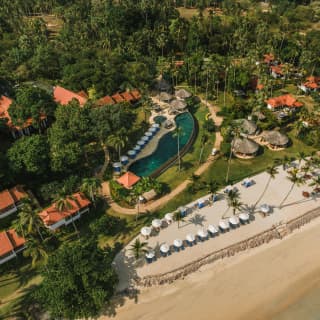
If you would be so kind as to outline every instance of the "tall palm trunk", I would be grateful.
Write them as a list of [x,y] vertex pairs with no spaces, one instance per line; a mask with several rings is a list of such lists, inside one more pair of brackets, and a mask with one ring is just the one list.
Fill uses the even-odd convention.
[[226,180],[225,180],[227,184],[229,180],[230,169],[231,163],[232,154],[233,150],[232,152],[234,145],[234,138],[231,145],[230,155],[229,156],[227,169]]
[[253,211],[255,209],[257,205],[261,200],[265,194],[271,182],[272,178],[271,176],[270,176],[264,189],[262,193],[258,199],[255,203],[253,207]]
[[293,183],[287,194],[280,204],[279,207],[281,210],[282,208],[282,207],[285,202],[291,193],[296,183]]

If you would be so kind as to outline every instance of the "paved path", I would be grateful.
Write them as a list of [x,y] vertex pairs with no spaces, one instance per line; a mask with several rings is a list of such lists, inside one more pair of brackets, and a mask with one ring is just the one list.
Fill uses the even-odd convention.
[[[164,206],[168,202],[174,198],[180,193],[185,190],[187,186],[191,183],[191,179],[186,179],[179,185],[169,193],[162,197],[150,203],[140,205],[139,212],[144,213],[151,212]],[[122,207],[113,200],[110,194],[110,189],[109,182],[102,182],[102,193],[110,207],[115,211],[119,213],[129,215],[133,215],[138,213],[138,208],[126,208]],[[201,100],[202,103],[207,106],[211,114],[213,120],[219,131],[216,132],[216,138],[214,146],[218,151],[220,149],[220,145],[223,139],[220,133],[220,127],[222,123],[223,118],[217,115],[218,108],[209,103],[202,99]],[[194,174],[199,176],[205,172],[209,167],[215,158],[210,154],[208,158],[202,165],[198,167]]]

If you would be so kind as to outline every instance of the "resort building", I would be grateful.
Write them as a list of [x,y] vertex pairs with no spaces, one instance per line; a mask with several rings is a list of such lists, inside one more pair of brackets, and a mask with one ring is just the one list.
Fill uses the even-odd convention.
[[3,190],[5,191],[0,192],[0,219],[4,218],[18,211],[18,208],[21,207],[22,203],[22,199],[28,197],[28,195],[21,186],[16,186],[16,187],[9,189]]
[[111,96],[107,95],[108,96],[103,97],[97,101],[97,105],[101,106],[106,105],[113,105],[117,103],[126,102],[130,103],[132,104],[137,102],[141,99],[141,95],[139,91],[136,89],[135,90],[127,91],[121,93],[117,93]]
[[26,241],[24,238],[19,236],[15,231],[16,230],[10,229],[12,230],[4,231],[0,232],[0,265],[16,257],[18,253],[25,249],[25,245]]
[[183,100],[188,98],[192,96],[192,94],[188,91],[184,89],[180,89],[176,91],[175,90],[175,95],[177,99],[179,99]]
[[292,95],[288,94],[280,96],[272,98],[271,98],[267,100],[266,101],[268,109],[275,111],[279,110],[280,109],[287,108],[294,109],[294,110],[303,106],[303,104],[295,99]]
[[[32,128],[33,119],[29,118],[22,126],[15,126],[13,123],[8,111],[11,104],[14,101],[7,97],[2,95],[0,98],[0,119],[4,120],[12,135],[14,139],[25,135],[29,135],[32,133],[33,127]],[[47,117],[44,115],[40,115],[40,128],[46,128],[47,126]]]
[[263,62],[269,65],[271,65],[275,60],[275,59],[274,55],[270,53],[271,54],[264,54],[264,58]]
[[117,182],[123,186],[123,187],[127,189],[131,189],[133,185],[137,183],[140,179],[140,177],[129,171],[127,172],[117,179]]
[[298,86],[303,92],[307,93],[311,92],[318,91],[320,87],[320,77],[311,76],[306,79],[306,82],[305,82]]
[[274,131],[263,131],[261,135],[261,143],[266,144],[269,149],[274,150],[281,150],[287,147],[289,143],[289,138],[284,134],[278,131],[272,130]]
[[170,94],[166,92],[161,92],[159,95],[159,99],[160,101],[168,103],[169,102],[173,99],[173,96]]
[[232,143],[232,151],[235,156],[242,159],[250,159],[256,156],[259,149],[259,145],[255,142],[249,139],[245,138],[235,138]]
[[78,100],[78,101],[81,107],[82,106],[87,102],[88,98],[87,94],[83,91],[76,93],[62,87],[58,86],[57,86],[53,88],[53,92],[54,100],[58,103],[62,105],[66,105],[74,99]]
[[89,207],[91,203],[82,193],[76,193],[69,197],[66,201],[70,204],[63,209],[64,210],[59,210],[56,203],[54,203],[48,208],[39,213],[40,218],[42,219],[45,226],[49,229],[53,231],[63,226],[69,225],[71,223],[79,219],[80,219],[81,215],[85,213],[89,212]]

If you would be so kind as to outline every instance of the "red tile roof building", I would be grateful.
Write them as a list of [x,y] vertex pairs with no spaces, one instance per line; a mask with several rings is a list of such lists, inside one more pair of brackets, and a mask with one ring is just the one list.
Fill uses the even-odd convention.
[[54,203],[48,208],[39,213],[40,217],[43,221],[44,225],[51,230],[55,230],[62,226],[67,225],[76,220],[80,218],[82,214],[89,211],[89,207],[91,203],[82,193],[76,193],[66,200],[69,202],[70,208],[66,208],[60,212],[58,209],[56,203]]
[[129,189],[140,180],[140,177],[129,171],[127,172],[117,179],[117,182],[127,189]]
[[271,73],[274,78],[279,78],[283,77],[284,73],[283,75],[283,65],[275,65],[270,67],[270,71]]
[[115,102],[110,96],[106,96],[102,98],[97,101],[97,103],[99,106],[108,105],[114,105],[115,103]]
[[271,64],[275,59],[274,55],[270,53],[271,54],[265,54],[264,57],[264,63]]
[[117,103],[125,102],[125,100],[119,93],[115,93],[117,94],[112,95],[112,99]]
[[121,92],[123,93],[117,93],[111,96],[108,96],[108,95],[102,98],[97,101],[97,105],[101,106],[104,105],[113,105],[119,103],[125,102],[132,103],[136,102],[141,99],[141,95],[139,91],[135,89],[136,90]]
[[9,189],[3,190],[5,191],[0,192],[0,219],[5,217],[13,213],[17,212],[18,208],[22,205],[21,201],[22,199],[28,197],[28,194],[23,190],[22,186],[16,186],[16,187]]
[[131,92],[126,92],[128,91],[121,93],[121,95],[125,101],[130,103],[131,102],[135,100],[135,98],[129,93]]
[[306,82],[300,85],[299,88],[305,92],[316,91],[320,88],[320,77],[311,76],[306,79]]
[[23,250],[25,247],[26,240],[24,238],[19,236],[15,231],[16,230],[11,229],[11,230],[0,232],[0,264],[2,264],[7,261],[15,257],[16,257],[17,253]]
[[269,109],[273,110],[286,107],[291,108],[298,108],[303,106],[303,104],[295,99],[292,95],[288,94],[284,95],[268,99],[266,102]]
[[66,105],[74,99],[78,100],[78,101],[81,107],[82,106],[87,102],[88,98],[88,97],[85,92],[81,91],[78,93],[73,92],[62,87],[58,86],[55,86],[53,92],[54,100],[58,103],[62,105]]

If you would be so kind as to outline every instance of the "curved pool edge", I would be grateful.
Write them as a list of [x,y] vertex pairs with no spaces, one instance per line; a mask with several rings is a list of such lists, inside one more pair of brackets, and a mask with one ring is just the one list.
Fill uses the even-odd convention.
[[[188,141],[184,147],[180,150],[180,157],[183,157],[189,150],[194,143],[198,134],[199,130],[199,127],[198,122],[194,116],[193,115],[193,114],[188,111],[189,115],[190,114],[193,121],[193,130],[191,135]],[[162,165],[157,169],[150,174],[149,177],[154,178],[155,178],[159,176],[165,171],[171,167],[178,159],[178,154],[177,154],[168,160]]]

